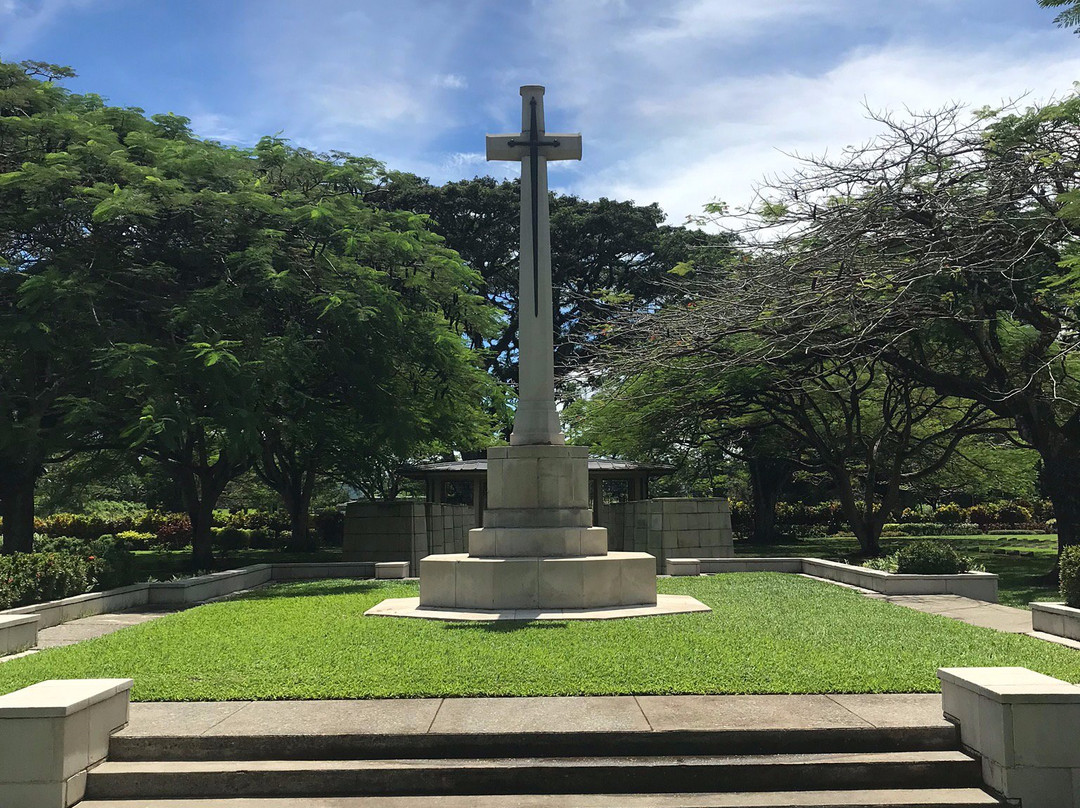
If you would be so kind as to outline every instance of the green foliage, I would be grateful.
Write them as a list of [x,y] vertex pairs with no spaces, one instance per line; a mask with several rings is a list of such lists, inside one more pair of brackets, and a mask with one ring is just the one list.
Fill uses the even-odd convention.
[[964,509],[954,503],[947,503],[936,508],[933,515],[933,520],[939,524],[946,525],[958,524],[965,521],[965,514]]
[[192,537],[192,528],[190,520],[186,515],[175,515],[160,525],[156,532],[157,541],[162,545],[170,549],[180,549],[190,544]]
[[0,608],[8,608],[64,598],[89,591],[92,585],[91,564],[84,556],[74,554],[55,552],[34,552],[0,556]]
[[917,523],[906,522],[902,523],[886,523],[883,527],[883,533],[895,536],[930,536],[953,535],[978,535],[981,531],[979,525],[971,523],[954,523],[944,524],[936,522],[932,523]]
[[931,541],[915,541],[905,546],[898,552],[896,572],[902,574],[959,574],[967,571],[969,563],[967,559],[960,555],[953,546],[945,542]]
[[1060,588],[1061,596],[1069,607],[1080,608],[1080,546],[1071,546],[1062,551],[1060,557]]
[[1058,26],[1065,28],[1073,28],[1075,33],[1080,34],[1080,0],[1038,0],[1039,5],[1048,8],[1058,8],[1062,9],[1055,18],[1054,21]]

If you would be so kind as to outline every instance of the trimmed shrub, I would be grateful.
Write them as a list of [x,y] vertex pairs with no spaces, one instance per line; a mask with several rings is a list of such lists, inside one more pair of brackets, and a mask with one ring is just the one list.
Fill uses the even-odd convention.
[[965,516],[964,509],[954,503],[947,503],[947,504],[939,506],[934,510],[933,521],[942,524],[957,524],[965,522]]
[[92,581],[89,562],[80,555],[50,552],[18,553],[0,557],[0,608],[9,608],[58,599],[84,593],[90,590]]
[[903,574],[956,574],[966,572],[970,563],[946,542],[924,541],[913,542],[902,548],[897,554],[897,572]]
[[157,543],[157,537],[156,532],[147,532],[131,530],[117,533],[116,538],[124,543],[127,548],[131,550],[148,550]]
[[1011,502],[1003,501],[997,505],[997,522],[1007,525],[1019,525],[1032,522],[1034,518],[1031,510],[1018,504]]
[[976,535],[981,532],[978,525],[969,523],[962,523],[946,525],[935,523],[888,523],[883,526],[883,536],[930,536],[953,535]]
[[189,544],[192,540],[193,535],[190,520],[186,515],[173,515],[158,528],[156,536],[159,543],[171,549],[181,549]]
[[1080,608],[1080,546],[1069,546],[1062,550],[1059,561],[1060,571],[1060,590],[1062,598],[1069,607]]
[[135,582],[136,575],[135,558],[124,538],[107,534],[89,543],[87,547],[87,558],[95,588],[106,590],[129,585]]
[[233,552],[250,548],[252,543],[253,530],[230,526],[211,528],[214,545],[226,552]]

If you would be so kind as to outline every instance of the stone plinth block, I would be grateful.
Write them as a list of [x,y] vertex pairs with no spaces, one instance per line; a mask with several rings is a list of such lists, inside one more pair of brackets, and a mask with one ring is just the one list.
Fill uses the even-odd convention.
[[962,744],[980,756],[984,781],[991,789],[1027,808],[1080,808],[1080,687],[1018,666],[994,668],[944,668],[937,671],[942,687],[942,704],[944,715],[959,725]]
[[588,447],[529,445],[488,448],[488,501],[493,509],[588,509]]
[[666,561],[667,574],[671,576],[697,576],[701,574],[701,560],[694,558],[668,558]]
[[585,609],[611,606],[652,605],[656,604],[655,559],[646,553],[609,553],[597,556],[555,557],[475,557],[463,554],[437,555],[428,556],[421,561],[420,606],[425,607],[476,610],[557,609]]
[[517,528],[495,527],[485,527],[469,531],[469,555],[479,557],[578,556],[587,555],[602,555],[607,553],[608,543],[607,529],[600,527],[523,527]]
[[377,562],[374,566],[376,579],[403,579],[408,577],[409,567],[409,562],[404,561],[398,562]]
[[24,808],[67,808],[82,799],[85,790],[86,770],[106,757],[110,734],[127,723],[129,694],[132,683],[130,679],[47,680],[0,697],[0,805]]

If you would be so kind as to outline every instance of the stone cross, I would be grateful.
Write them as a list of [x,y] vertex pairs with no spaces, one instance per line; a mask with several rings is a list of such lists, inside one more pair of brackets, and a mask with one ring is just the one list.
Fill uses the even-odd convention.
[[519,88],[522,99],[522,130],[520,134],[488,135],[486,139],[487,160],[521,161],[521,195],[518,310],[519,324],[518,350],[519,374],[518,401],[510,445],[564,445],[554,398],[554,337],[547,162],[553,160],[581,160],[582,143],[580,134],[545,134],[543,105],[544,87],[530,85]]

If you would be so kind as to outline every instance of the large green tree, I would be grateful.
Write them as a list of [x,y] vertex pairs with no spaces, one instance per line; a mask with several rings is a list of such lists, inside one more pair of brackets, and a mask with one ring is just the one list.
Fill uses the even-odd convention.
[[[665,216],[659,206],[602,199],[595,201],[551,193],[552,257],[557,388],[561,397],[568,402],[593,380],[586,379],[588,346],[596,330],[627,306],[640,311],[656,304],[667,293],[666,274],[704,247],[723,247],[729,239],[690,229],[664,224]],[[413,210],[431,217],[435,231],[481,276],[481,293],[500,314],[501,327],[493,334],[468,330],[471,346],[484,355],[488,369],[498,381],[513,385],[517,378],[517,319],[519,182],[479,178],[437,186],[411,174],[391,173],[384,185],[371,197],[383,206]]]
[[1061,547],[1080,541],[1080,355],[1076,341],[1080,318],[1080,96],[1024,111],[984,111],[975,119],[956,107],[906,120],[882,118],[884,132],[877,141],[834,158],[810,160],[799,174],[776,185],[743,236],[751,242],[746,259],[701,272],[696,292],[711,302],[681,326],[688,345],[707,345],[724,336],[752,331],[756,336],[743,361],[777,365],[802,356],[832,363],[883,361],[915,383],[945,396],[974,402],[1012,423],[1021,439],[1039,453],[1046,493],[1054,504]]
[[318,474],[348,475],[368,455],[407,453],[439,441],[476,442],[486,432],[478,404],[490,390],[461,333],[485,335],[493,319],[475,289],[478,277],[427,228],[424,216],[372,206],[365,198],[382,166],[350,155],[315,155],[270,138],[248,151],[196,139],[183,118],[108,107],[95,97],[69,95],[50,81],[65,70],[0,64],[0,290],[0,417],[0,497],[4,504],[6,550],[32,547],[34,485],[47,461],[89,448],[132,451],[161,463],[180,492],[192,522],[194,565],[206,568],[212,561],[210,526],[214,506],[228,482],[256,466],[292,511],[298,541],[303,544],[312,487]]

